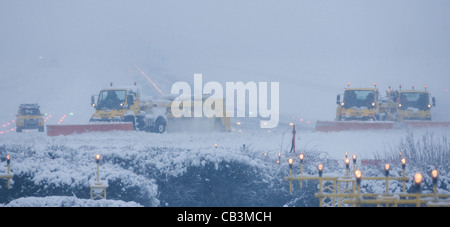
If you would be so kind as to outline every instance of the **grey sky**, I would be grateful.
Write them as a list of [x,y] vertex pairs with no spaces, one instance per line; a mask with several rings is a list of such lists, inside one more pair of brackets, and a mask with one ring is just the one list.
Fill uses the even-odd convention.
[[[41,56],[57,61],[65,71],[97,68],[98,72],[105,68],[110,77],[119,77],[133,69],[131,64],[136,63],[168,92],[171,84],[179,80],[192,82],[194,73],[203,73],[205,80],[224,81],[280,81],[281,113],[305,115],[309,118],[334,119],[334,96],[342,90],[348,80],[353,86],[371,86],[376,81],[383,92],[390,85],[396,88],[400,83],[405,87],[415,86],[421,89],[425,83],[437,98],[442,112],[450,110],[448,99],[450,84],[450,2],[446,0],[382,0],[378,1],[356,0],[301,1],[297,0],[270,1],[252,0],[211,1],[203,0],[179,1],[169,0],[161,1],[139,0],[128,1],[110,0],[16,0],[5,0],[0,2],[0,53],[2,81],[7,73],[13,71],[12,65],[26,65]],[[90,77],[105,77],[97,74]]]

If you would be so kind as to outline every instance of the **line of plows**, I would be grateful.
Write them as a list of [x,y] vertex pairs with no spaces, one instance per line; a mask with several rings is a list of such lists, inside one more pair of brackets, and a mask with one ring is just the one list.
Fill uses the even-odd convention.
[[413,87],[409,90],[403,90],[400,84],[399,90],[388,89],[385,96],[380,95],[375,82],[373,88],[350,88],[350,83],[347,83],[347,87],[344,91],[343,95],[337,95],[336,102],[337,106],[336,111],[336,117],[334,122],[330,121],[318,121],[316,124],[316,131],[336,131],[356,129],[389,129],[403,127],[421,127],[450,126],[450,122],[432,122],[431,110],[436,104],[436,100],[428,91],[426,86],[421,90],[417,90]]
[[[169,95],[163,95],[157,100],[141,96],[136,86],[128,88],[113,88],[112,83],[110,88],[101,90],[98,95],[92,96],[91,105],[95,108],[95,112],[92,116],[89,124],[77,125],[47,125],[47,135],[52,136],[97,131],[126,130],[135,130],[162,133],[170,126],[174,129],[201,130],[230,131],[230,117],[210,118],[192,118],[186,119],[173,117],[170,107],[174,98]],[[398,90],[388,89],[385,96],[380,95],[375,83],[373,88],[351,88],[349,82],[343,94],[337,95],[336,104],[337,104],[335,121],[316,121],[316,131],[368,130],[373,129],[388,129],[408,127],[450,127],[450,122],[433,122],[430,109],[436,105],[436,100],[428,91],[426,86],[419,90],[414,89],[404,90],[400,86]],[[192,99],[189,106],[194,111]]]

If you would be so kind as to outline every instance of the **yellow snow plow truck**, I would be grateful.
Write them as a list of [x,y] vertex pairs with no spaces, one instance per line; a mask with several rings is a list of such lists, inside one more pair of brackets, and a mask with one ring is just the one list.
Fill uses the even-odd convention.
[[395,96],[394,100],[389,101],[393,102],[396,108],[396,112],[393,116],[393,120],[397,121],[410,120],[431,120],[431,108],[435,106],[436,102],[435,98],[430,96],[429,92],[427,91],[425,86],[425,90],[421,91],[412,89],[413,90],[402,90],[394,91]]
[[336,121],[358,120],[369,121],[379,120],[378,89],[374,88],[348,88],[344,90],[343,98],[342,102],[340,99],[340,95],[337,95],[336,105],[338,105],[336,111]]
[[[174,97],[168,96],[162,96],[159,100],[154,100],[150,97],[142,97],[137,89],[133,88],[110,88],[101,90],[97,98],[94,96],[91,97],[91,104],[96,110],[89,122],[95,122],[131,122],[135,130],[161,133],[165,132],[167,128],[171,131],[185,130],[198,129],[205,129],[205,121],[207,126],[206,129],[210,129],[220,131],[230,131],[230,119],[225,117],[219,118],[175,118],[171,112],[171,105]],[[105,123],[99,125],[107,126]]]
[[44,131],[44,123],[43,116],[41,113],[39,108],[40,108],[38,104],[20,104],[18,112],[16,116],[16,132],[22,132],[22,130],[27,129],[38,129],[39,133]]
[[139,93],[136,89],[130,88],[110,88],[101,90],[97,98],[97,103],[94,96],[91,97],[91,104],[96,110],[89,122],[131,122],[133,126],[133,129],[143,130],[145,131],[162,133],[166,130],[167,120],[164,113],[166,108],[159,108],[153,104],[151,99],[147,99],[141,98]]

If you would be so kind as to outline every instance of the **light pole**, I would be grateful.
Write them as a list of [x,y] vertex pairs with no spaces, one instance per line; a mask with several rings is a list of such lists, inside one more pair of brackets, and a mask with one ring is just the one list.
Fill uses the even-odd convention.
[[320,177],[322,177],[323,167],[324,167],[323,164],[319,164],[318,167],[319,178]]
[[[9,176],[10,172],[10,155],[8,155],[6,156],[7,162],[7,173]],[[8,178],[7,181],[7,188],[10,189],[10,178]]]
[[[291,158],[288,159],[289,169],[289,176],[293,175],[292,174],[293,159]],[[289,181],[290,187],[290,191],[292,194],[292,181]]]
[[96,184],[100,184],[99,175],[99,168],[100,156],[98,153],[96,156],[97,171],[97,180]]
[[435,168],[434,171],[433,169],[431,173],[432,177],[433,189],[433,194],[435,195],[435,199],[437,199],[437,186],[438,176],[438,172]]
[[[304,155],[302,154],[299,155],[300,163],[300,173],[302,176],[303,172],[303,165]],[[302,188],[302,180],[300,180],[300,188]]]
[[[404,158],[401,159],[402,169],[402,177],[405,177],[406,159]],[[405,192],[405,182],[403,179],[402,184],[403,192]]]
[[417,193],[416,200],[416,206],[419,207],[420,207],[420,195],[419,195],[421,191],[421,184],[423,180],[423,177],[421,173],[416,173],[414,176],[414,180],[416,192]]
[[386,194],[388,194],[389,184],[388,186],[389,182],[388,184],[389,180],[388,182],[389,172],[390,166],[389,164],[385,164],[384,168],[384,172],[386,180],[385,184],[386,186]]
[[293,159],[291,158],[288,159],[289,169],[289,176],[293,175],[292,174]]
[[349,174],[349,165],[350,161],[347,157],[345,160],[346,170],[346,175],[348,178]]
[[97,170],[97,178],[93,185],[92,183],[90,186],[90,189],[91,199],[95,199],[98,198],[102,199],[106,199],[106,188],[108,187],[107,183],[104,183],[100,181],[99,172],[100,158],[100,154],[98,154],[94,157],[96,158]]
[[361,182],[362,174],[360,170],[356,170],[354,173],[356,179],[357,189],[357,198],[359,201],[360,197],[360,186]]

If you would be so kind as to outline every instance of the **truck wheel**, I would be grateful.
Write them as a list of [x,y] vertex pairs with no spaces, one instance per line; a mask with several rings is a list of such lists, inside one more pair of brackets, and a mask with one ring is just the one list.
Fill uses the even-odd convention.
[[17,127],[16,130],[16,132],[22,132],[22,128],[21,127]]
[[136,128],[141,131],[144,130],[145,130],[146,126],[142,116],[138,116],[136,119]]
[[127,115],[129,116],[125,116],[123,121],[126,122],[131,122],[133,126],[133,130],[136,130],[136,124],[135,117],[131,115]]
[[166,124],[166,123],[165,119],[160,117],[156,120],[155,125],[154,131],[157,133],[161,133],[165,132]]
[[44,127],[42,126],[40,127],[38,127],[38,132],[44,132]]

